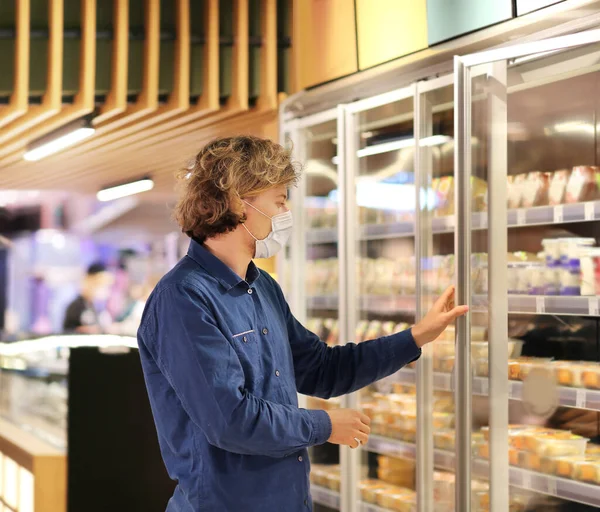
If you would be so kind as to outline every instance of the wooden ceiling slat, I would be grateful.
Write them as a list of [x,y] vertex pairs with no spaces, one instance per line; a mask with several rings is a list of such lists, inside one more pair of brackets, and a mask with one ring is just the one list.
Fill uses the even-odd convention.
[[47,82],[46,90],[41,105],[30,105],[27,112],[13,122],[0,129],[0,145],[4,146],[6,142],[21,135],[39,123],[59,113],[61,108],[62,96],[63,53],[64,9],[63,0],[48,0],[49,27]]
[[277,126],[278,116],[277,111],[246,111],[222,123],[213,124],[179,138],[176,145],[170,140],[166,140],[159,144],[141,149],[136,154],[137,158],[129,165],[123,165],[122,154],[113,154],[112,165],[106,173],[94,172],[79,161],[71,166],[67,160],[63,171],[58,175],[43,172],[44,161],[24,164],[29,171],[18,176],[7,176],[6,185],[3,177],[3,187],[29,189],[33,188],[50,189],[64,188],[93,193],[103,186],[118,181],[136,178],[148,172],[148,163],[152,161],[152,175],[156,183],[155,190],[157,194],[174,194],[174,172],[192,158],[203,145],[214,137],[238,134],[251,134],[273,138],[277,138]]
[[112,55],[111,88],[104,104],[100,107],[98,116],[94,119],[96,123],[101,124],[106,122],[117,115],[123,113],[127,107],[128,56],[129,48],[129,0],[114,0],[113,41]]
[[[122,116],[118,116],[109,123],[96,125],[97,131],[93,138],[66,152],[71,158],[79,154],[88,154],[91,149],[101,148],[97,151],[111,151],[116,147],[127,146],[140,139],[164,130],[164,126],[177,126],[188,120],[199,119],[219,110],[219,84],[218,80],[219,60],[219,34],[218,19],[219,5],[218,0],[205,0],[206,43],[204,47],[204,60],[206,64],[203,77],[204,82],[202,94],[196,104],[179,114],[170,110],[157,113],[158,118],[156,123],[141,124],[138,113],[123,123],[118,121],[128,114],[129,110]],[[173,108],[178,107],[185,101],[183,88],[187,86],[182,81],[178,83],[180,89],[179,96],[175,96],[176,105],[171,104]],[[188,53],[187,65],[180,60],[181,69],[189,74],[189,53]],[[189,40],[189,25],[182,28],[181,35]],[[48,158],[47,161],[58,161],[62,159],[62,153]],[[186,49],[181,46],[181,57],[185,56],[186,51],[189,52],[189,44]],[[127,132],[115,132],[120,127],[126,127]],[[157,75],[156,90],[156,101],[158,101],[158,77]],[[182,9],[181,14],[189,8],[189,1]],[[189,102],[189,78],[187,82]],[[109,147],[108,142],[115,143]]]
[[[190,105],[189,97],[190,83],[189,77],[190,73],[190,29],[189,22],[190,0],[177,0],[176,7],[176,36],[174,53],[175,59],[173,71],[173,89],[166,104],[158,106],[156,110],[140,119],[135,119],[125,125],[114,128],[114,123],[109,123],[108,126],[99,125],[97,133],[94,138],[78,147],[79,153],[98,149],[102,152],[102,147],[110,143],[119,141],[128,135],[139,132],[186,111]],[[172,0],[161,0],[170,4]],[[172,58],[168,54],[165,58]]]
[[[248,0],[234,0],[234,37],[232,79],[232,93],[225,106],[213,114],[206,117],[200,121],[192,115],[185,114],[175,119],[176,124],[172,129],[164,129],[171,123],[162,123],[157,126],[157,131],[145,129],[136,140],[121,140],[114,144],[105,146],[106,151],[112,152],[121,147],[127,147],[133,156],[136,148],[155,144],[166,138],[172,138],[188,131],[196,130],[200,127],[213,123],[219,123],[248,109],[248,97],[249,91],[248,82],[249,49],[248,26]],[[99,173],[104,170],[106,166],[100,165],[95,169]],[[151,132],[157,133],[152,137]],[[190,122],[186,122],[189,118]]]
[[[96,0],[81,0],[81,17],[82,37],[80,46],[79,89],[72,104],[63,106],[59,113],[41,122],[26,132],[26,139],[34,140],[94,111],[95,88],[96,34]],[[14,160],[20,158],[25,141],[19,140],[10,144],[6,144],[0,147],[0,164],[7,155]]]
[[16,32],[14,66],[14,79],[13,92],[10,98],[9,104],[5,107],[0,108],[0,128],[5,126],[26,114],[28,110],[29,84],[30,37],[30,0],[20,0],[16,2],[16,15],[15,24]]
[[262,38],[260,71],[261,75],[260,85],[261,89],[259,97],[257,102],[257,106],[262,109],[276,109],[278,105],[277,80],[277,0],[261,0],[261,12]]

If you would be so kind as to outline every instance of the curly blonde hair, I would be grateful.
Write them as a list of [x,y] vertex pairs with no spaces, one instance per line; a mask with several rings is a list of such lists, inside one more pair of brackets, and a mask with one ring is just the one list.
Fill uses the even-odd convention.
[[184,233],[202,243],[209,238],[232,231],[246,220],[242,205],[242,198],[255,196],[266,190],[279,185],[289,186],[297,184],[300,174],[300,168],[292,160],[290,151],[270,140],[251,136],[239,136],[215,139],[201,149],[190,166],[179,171],[176,176],[182,193],[174,210],[174,217]]

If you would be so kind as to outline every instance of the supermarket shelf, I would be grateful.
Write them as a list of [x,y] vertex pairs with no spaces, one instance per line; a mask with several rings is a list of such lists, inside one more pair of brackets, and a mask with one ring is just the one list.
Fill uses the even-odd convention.
[[[514,467],[510,467],[509,480],[510,485],[532,491],[553,496],[570,501],[574,501],[594,506],[600,507],[600,486],[575,481],[537,473],[529,470]],[[369,441],[365,448],[366,450],[385,455],[410,457],[409,453],[416,453],[416,446],[412,444],[376,436],[370,436]],[[454,469],[455,453],[443,450],[434,450],[434,462],[437,467],[450,470]],[[476,458],[473,462],[473,474],[486,479],[489,475],[489,462]]]
[[[376,313],[382,315],[415,314],[416,297],[412,296],[385,296],[367,295],[360,298],[360,310],[367,312]],[[308,298],[308,308],[320,310],[338,310],[339,306],[338,295],[324,295],[322,296],[312,296]]]
[[[515,209],[509,210],[507,220],[509,228],[525,226],[548,225],[595,221],[600,219],[600,201],[593,202]],[[414,222],[404,222],[402,223],[376,224],[360,226],[359,240],[373,240],[391,238],[397,238],[414,236]],[[320,244],[337,242],[338,237],[336,228],[321,228],[308,231],[307,236],[307,244]],[[448,217],[437,217],[432,220],[432,232],[436,234],[449,233],[454,230],[454,216]],[[487,213],[474,213],[472,217],[472,229],[486,229],[488,225],[488,218]]]
[[537,314],[560,315],[583,316],[599,316],[599,297],[575,296],[571,297],[565,296],[540,296],[518,295],[508,295],[509,312],[516,314]]
[[[561,406],[578,408],[596,411],[600,411],[600,391],[580,388],[559,387],[559,402]],[[434,372],[434,388],[443,391],[454,391],[453,374]],[[396,373],[393,377],[394,381],[402,384],[413,385],[416,383],[416,373],[414,370],[405,368]],[[473,377],[472,390],[473,394],[483,396],[487,396],[489,391],[489,379],[482,377]],[[510,380],[509,383],[509,398],[515,400],[522,400],[523,382]]]
[[[600,297],[594,296],[544,296],[522,295],[508,295],[508,302],[509,314],[528,314],[574,316],[600,316]],[[416,305],[416,297],[411,295],[399,296],[385,296],[367,295],[360,298],[360,309],[365,312],[379,314],[383,316],[399,314],[414,314]],[[327,310],[337,310],[339,306],[338,295],[308,296],[308,309]],[[481,295],[475,295],[472,300],[472,310],[476,312],[488,310],[488,297]]]
[[311,492],[312,498],[314,502],[328,507],[336,510],[340,510],[340,495],[339,493],[323,487],[311,484]]
[[361,512],[390,512],[389,509],[386,509],[373,504],[368,503],[364,502],[359,502],[359,505],[358,510]]

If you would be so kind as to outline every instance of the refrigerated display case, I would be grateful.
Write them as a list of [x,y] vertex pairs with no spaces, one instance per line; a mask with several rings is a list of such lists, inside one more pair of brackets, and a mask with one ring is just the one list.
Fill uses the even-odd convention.
[[[327,468],[317,467],[312,495],[315,503],[346,512],[398,510],[514,511],[588,511],[600,507],[600,176],[598,134],[600,31],[580,32],[571,35],[522,44],[459,58],[456,73],[408,84],[402,89],[338,107],[336,164],[341,199],[336,230],[307,226],[301,246],[338,244],[338,296],[296,297],[295,307],[332,307],[349,340],[358,342],[418,320],[448,283],[457,284],[457,301],[470,304],[470,314],[425,348],[418,364],[341,401],[343,406],[361,408],[373,419],[370,443],[359,450],[341,449],[341,492],[327,486]],[[306,256],[295,239],[289,249],[290,273],[298,280]],[[308,143],[293,130],[290,134],[300,160]],[[306,121],[302,118],[285,121],[286,127]]]

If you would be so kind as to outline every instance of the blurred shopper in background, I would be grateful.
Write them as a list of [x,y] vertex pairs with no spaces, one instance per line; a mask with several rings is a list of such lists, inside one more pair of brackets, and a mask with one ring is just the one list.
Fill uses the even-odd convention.
[[114,279],[112,275],[103,263],[93,263],[89,267],[83,280],[80,294],[70,304],[67,308],[63,324],[63,330],[67,333],[91,334],[106,333],[111,323],[110,315],[98,307],[109,298]]
[[351,393],[391,374],[420,356],[422,346],[436,339],[451,321],[466,312],[466,307],[454,307],[454,290],[449,288],[419,324],[404,332],[355,345],[329,347],[294,318],[278,284],[265,272],[258,269],[251,259],[273,257],[285,244],[292,228],[292,215],[287,206],[287,190],[300,176],[287,150],[272,141],[250,137],[233,137],[213,141],[199,152],[192,168],[182,171],[183,193],[174,213],[183,231],[192,238],[188,254],[162,279],[148,301],[138,333],[140,355],[167,472],[178,484],[167,508],[168,512],[231,511],[297,512],[311,510],[308,448],[328,442],[355,448],[368,441],[370,419],[359,411],[344,409],[327,411],[299,409],[297,393],[326,398]]
[[149,279],[144,283],[133,283],[129,286],[127,299],[122,312],[116,319],[115,323],[110,328],[110,332],[114,334],[118,334],[126,336],[136,336],[142,317],[146,302],[158,280]]

